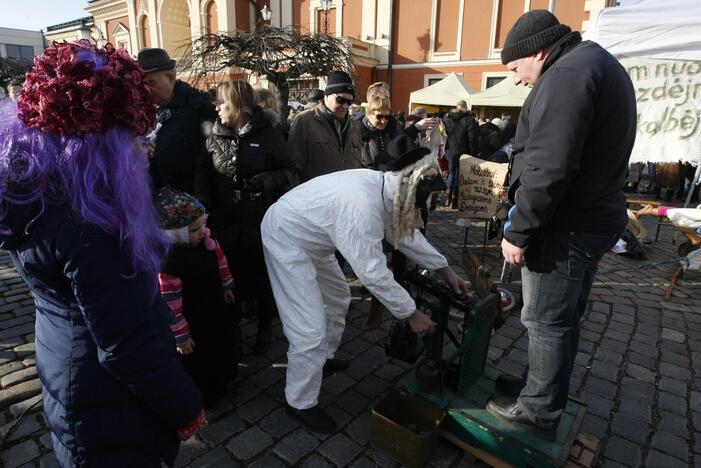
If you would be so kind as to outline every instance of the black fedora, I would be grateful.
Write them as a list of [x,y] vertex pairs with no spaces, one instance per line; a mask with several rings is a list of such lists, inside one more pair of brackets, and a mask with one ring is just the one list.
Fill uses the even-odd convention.
[[399,171],[413,164],[431,152],[428,148],[422,147],[417,147],[412,138],[406,135],[400,135],[394,139],[387,145],[386,150],[390,161],[394,161],[390,165],[390,171]]
[[148,73],[158,71],[170,70],[175,69],[176,61],[170,58],[168,54],[164,49],[158,48],[145,48],[140,50],[137,57],[137,61],[142,68],[144,73]]

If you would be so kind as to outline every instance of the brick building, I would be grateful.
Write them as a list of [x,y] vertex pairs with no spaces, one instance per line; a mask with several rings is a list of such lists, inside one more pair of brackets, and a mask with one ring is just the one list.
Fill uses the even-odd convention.
[[[532,9],[542,8],[551,10],[564,23],[576,30],[585,31],[593,17],[603,8],[615,4],[615,0],[89,0],[86,9],[94,17],[95,33],[98,41],[107,41],[126,48],[134,55],[143,47],[163,47],[175,58],[182,54],[182,45],[204,33],[237,30],[249,30],[262,20],[260,9],[266,6],[273,12],[270,22],[273,26],[296,25],[305,31],[324,32],[345,38],[356,57],[356,79],[361,97],[370,82],[383,80],[391,83],[394,109],[407,108],[410,92],[425,87],[453,72],[459,74],[476,90],[483,90],[507,76],[506,68],[500,64],[500,51],[510,27],[521,14]],[[302,99],[308,89],[320,85],[315,78],[291,83],[291,99]]]

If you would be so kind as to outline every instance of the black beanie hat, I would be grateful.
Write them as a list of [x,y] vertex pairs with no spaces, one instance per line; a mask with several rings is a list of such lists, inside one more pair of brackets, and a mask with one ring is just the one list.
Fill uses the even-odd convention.
[[355,98],[355,89],[351,77],[346,73],[342,71],[333,71],[327,78],[327,84],[323,94],[326,96],[333,94],[346,93],[350,94]]
[[555,43],[572,31],[570,27],[559,23],[558,19],[548,10],[536,9],[525,13],[518,19],[508,34],[501,53],[502,65],[524,57],[530,56]]

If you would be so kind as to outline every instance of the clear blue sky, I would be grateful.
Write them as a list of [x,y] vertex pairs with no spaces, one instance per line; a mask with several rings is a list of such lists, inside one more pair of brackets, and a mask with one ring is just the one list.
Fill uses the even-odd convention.
[[1,0],[2,7],[0,17],[0,27],[7,27],[20,29],[37,30],[44,29],[48,26],[87,16],[89,14],[83,9],[88,5],[88,0]]

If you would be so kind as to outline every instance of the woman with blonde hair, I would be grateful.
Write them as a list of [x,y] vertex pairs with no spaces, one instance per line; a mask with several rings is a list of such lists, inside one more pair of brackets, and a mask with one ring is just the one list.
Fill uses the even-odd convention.
[[365,113],[362,122],[361,139],[363,143],[362,152],[363,166],[369,168],[379,170],[387,170],[388,165],[392,163],[386,150],[386,146],[396,137],[405,133],[391,112],[391,103],[387,98],[379,97],[371,97],[368,101]]
[[235,283],[234,319],[237,327],[241,316],[241,302],[256,303],[258,311],[258,336],[252,350],[260,354],[268,347],[271,337],[271,323],[275,308],[263,256],[260,229],[260,224],[267,208],[296,183],[296,176],[284,151],[285,141],[269,112],[265,112],[257,103],[255,91],[246,81],[231,80],[218,85],[216,107],[219,117],[209,131],[195,176],[195,195],[204,202],[210,213],[210,224],[227,257]]

